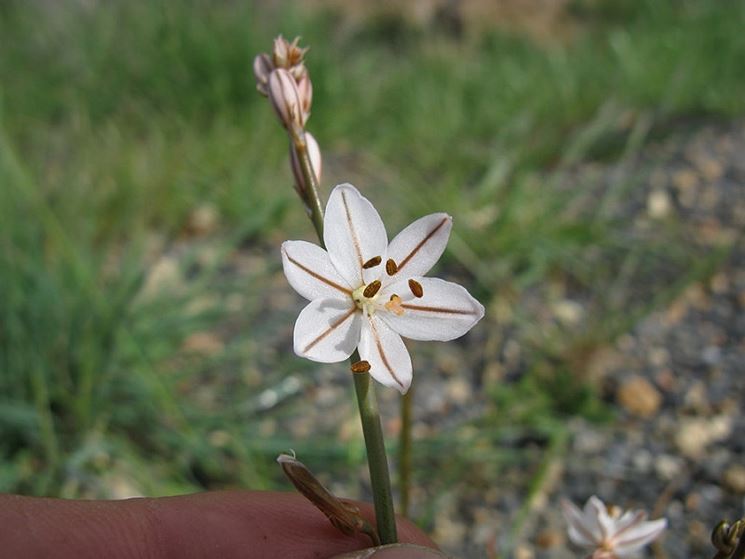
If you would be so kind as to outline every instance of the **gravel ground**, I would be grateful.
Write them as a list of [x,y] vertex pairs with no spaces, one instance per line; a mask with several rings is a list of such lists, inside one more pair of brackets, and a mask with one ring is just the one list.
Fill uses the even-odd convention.
[[[620,184],[633,183],[634,187],[623,192],[610,211],[628,224],[629,234],[646,234],[673,224],[678,239],[704,258],[719,251],[723,256],[714,269],[651,312],[645,313],[610,346],[592,352],[585,366],[605,398],[618,413],[616,421],[603,426],[576,419],[569,423],[570,436],[565,448],[550,459],[518,533],[510,537],[507,527],[515,525],[515,512],[524,498],[525,485],[518,470],[502,477],[498,486],[485,492],[478,479],[459,479],[439,505],[434,520],[435,536],[448,551],[460,557],[570,558],[582,555],[567,542],[558,503],[564,496],[580,504],[593,494],[625,508],[643,508],[670,521],[665,537],[646,552],[651,557],[677,559],[714,556],[708,540],[712,527],[721,519],[735,520],[745,515],[745,420],[742,403],[745,388],[745,247],[742,242],[745,214],[745,124],[686,126],[646,150],[644,155],[612,166],[583,164],[572,171],[566,183],[594,184],[589,200],[600,200]],[[652,266],[654,285],[672,282],[687,270],[656,269]],[[640,294],[651,293],[648,273],[634,277]],[[510,340],[503,342],[499,358],[510,376],[509,350]],[[578,292],[572,298],[580,315],[587,300]],[[422,393],[436,389],[420,387]]]

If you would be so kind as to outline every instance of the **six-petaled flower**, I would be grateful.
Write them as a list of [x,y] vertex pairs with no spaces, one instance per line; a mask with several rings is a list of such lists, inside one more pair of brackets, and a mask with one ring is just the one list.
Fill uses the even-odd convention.
[[383,222],[372,204],[350,184],[341,184],[334,189],[329,199],[324,220],[324,243],[327,250],[306,241],[286,241],[282,246],[282,258],[285,275],[292,286],[300,295],[311,301],[300,313],[294,328],[294,350],[299,355],[318,362],[337,362],[348,358],[357,347],[361,359],[369,363],[372,378],[405,394],[412,378],[412,363],[402,337],[418,340],[451,340],[466,334],[483,316],[485,308],[460,285],[435,278],[424,277],[445,250],[453,220],[445,213],[430,214],[410,224],[389,243]]

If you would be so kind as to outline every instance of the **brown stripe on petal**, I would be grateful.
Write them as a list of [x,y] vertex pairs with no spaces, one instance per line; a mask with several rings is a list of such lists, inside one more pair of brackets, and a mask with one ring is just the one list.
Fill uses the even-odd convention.
[[342,324],[351,316],[354,314],[358,307],[353,306],[347,313],[335,322],[332,323],[329,327],[313,340],[303,349],[303,353],[306,353],[314,346],[321,341]]
[[360,267],[362,267],[364,263],[363,261],[361,249],[358,237],[353,225],[351,215],[347,201],[345,192],[342,191],[341,194],[343,204],[348,225],[357,256]]
[[402,303],[401,307],[405,309],[427,312],[460,315],[473,315],[477,314],[475,311],[458,309],[453,309],[442,307],[426,306],[418,305],[407,303]]
[[391,376],[403,389],[404,385],[400,380],[395,373],[383,349],[381,341],[374,322],[371,320],[369,322],[376,346],[378,352],[384,365]]
[[318,280],[346,294],[351,296],[352,292],[350,289],[346,288],[314,271],[305,266],[293,258],[285,251],[285,254],[290,262],[294,264],[307,273]]
[[380,264],[382,260],[381,256],[376,256],[366,261],[362,266],[363,269],[369,269],[374,267]]
[[444,217],[433,230],[426,235],[402,261],[398,265],[399,272],[416,254],[442,227],[448,221],[449,217]]
[[412,293],[415,297],[420,298],[423,296],[423,289],[420,283],[413,279],[409,279],[408,282],[409,287]]

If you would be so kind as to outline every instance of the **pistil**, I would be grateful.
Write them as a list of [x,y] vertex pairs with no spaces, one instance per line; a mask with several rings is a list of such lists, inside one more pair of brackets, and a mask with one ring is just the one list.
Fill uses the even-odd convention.
[[392,294],[389,301],[385,304],[385,308],[390,312],[398,316],[404,315],[404,310],[401,305],[402,301],[398,295]]

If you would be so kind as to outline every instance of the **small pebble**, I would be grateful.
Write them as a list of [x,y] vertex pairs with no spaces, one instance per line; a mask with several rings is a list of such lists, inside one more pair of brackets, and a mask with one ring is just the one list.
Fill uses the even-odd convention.
[[635,375],[623,382],[617,393],[617,398],[621,406],[628,412],[633,415],[643,418],[649,418],[655,415],[659,409],[662,401],[660,393],[648,380],[639,375]]
[[724,483],[727,488],[737,493],[741,494],[745,493],[745,465],[739,464],[734,464],[725,471],[723,478]]

